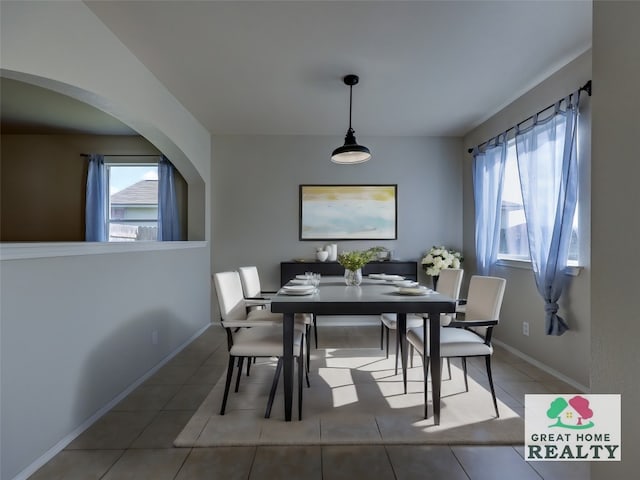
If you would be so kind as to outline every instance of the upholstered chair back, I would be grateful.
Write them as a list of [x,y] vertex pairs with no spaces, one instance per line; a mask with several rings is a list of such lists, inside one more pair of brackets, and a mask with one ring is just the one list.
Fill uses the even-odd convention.
[[247,314],[241,281],[238,272],[232,271],[227,272],[222,272],[214,274],[214,280],[219,306],[222,321],[233,320],[246,320]]

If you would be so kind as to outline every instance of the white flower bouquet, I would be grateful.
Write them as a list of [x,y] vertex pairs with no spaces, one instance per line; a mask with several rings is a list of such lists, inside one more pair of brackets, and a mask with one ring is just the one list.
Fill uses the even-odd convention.
[[464,259],[461,253],[454,250],[447,249],[443,246],[433,246],[423,257],[421,261],[422,267],[427,275],[434,276],[434,277],[439,275],[441,270],[445,268],[459,268]]

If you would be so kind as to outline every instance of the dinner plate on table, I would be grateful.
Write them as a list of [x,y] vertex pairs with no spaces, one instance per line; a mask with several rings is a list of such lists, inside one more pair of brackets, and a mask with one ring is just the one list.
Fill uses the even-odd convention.
[[288,285],[281,288],[281,293],[288,295],[309,295],[315,293],[315,287],[312,285]]
[[309,279],[305,278],[304,279],[300,279],[296,278],[297,279],[293,279],[289,282],[292,286],[295,285],[309,285]]
[[295,278],[299,280],[307,280],[310,278],[307,275],[303,274],[299,274],[298,276],[297,274]]
[[434,292],[432,290],[426,287],[422,286],[416,286],[412,287],[399,287],[397,291],[398,294],[403,295],[416,296],[420,296],[429,294]]

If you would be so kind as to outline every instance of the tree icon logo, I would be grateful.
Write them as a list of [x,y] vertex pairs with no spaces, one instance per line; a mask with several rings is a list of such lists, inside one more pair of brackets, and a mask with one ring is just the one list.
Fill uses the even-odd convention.
[[[556,423],[548,427],[558,427],[570,429],[586,429],[594,427],[594,423],[588,419],[593,418],[593,410],[590,408],[588,400],[582,396],[576,395],[567,402],[564,398],[559,397],[552,401],[546,413],[548,418],[552,419],[556,419]],[[583,423],[584,420],[589,420],[587,423]]]

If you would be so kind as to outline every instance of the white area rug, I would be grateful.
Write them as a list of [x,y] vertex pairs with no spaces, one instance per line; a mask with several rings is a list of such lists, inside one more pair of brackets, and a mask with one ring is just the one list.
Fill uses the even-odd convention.
[[225,376],[221,378],[174,442],[176,447],[198,447],[256,445],[321,445],[378,444],[522,444],[524,437],[524,419],[499,400],[500,418],[496,418],[489,390],[474,380],[472,375],[480,382],[486,383],[486,375],[469,372],[469,392],[465,392],[462,370],[452,362],[452,379],[448,379],[446,368],[443,376],[440,426],[434,425],[430,400],[428,419],[424,419],[422,369],[419,359],[416,367],[409,369],[408,394],[403,393],[402,376],[394,374],[394,355],[386,359],[380,349],[321,349],[312,351],[310,380],[311,388],[304,387],[303,420],[297,421],[297,382],[294,386],[293,422],[284,422],[284,402],[281,377],[270,420],[264,416],[276,360],[263,360],[252,366],[250,376],[243,375],[238,393],[230,391],[225,416],[219,415]]

